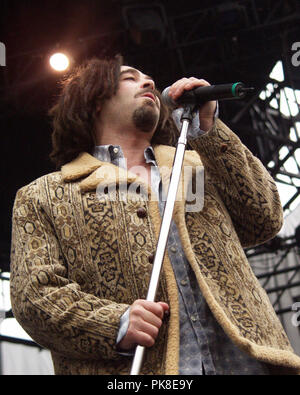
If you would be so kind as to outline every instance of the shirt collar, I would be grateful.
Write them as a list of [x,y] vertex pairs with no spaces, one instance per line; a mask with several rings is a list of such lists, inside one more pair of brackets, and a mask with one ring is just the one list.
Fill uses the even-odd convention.
[[[109,162],[118,166],[125,168],[125,158],[121,146],[117,145],[113,145],[100,145],[94,147],[93,156],[99,160],[105,162]],[[151,163],[156,166],[155,154],[152,146],[148,146],[144,151],[145,163]]]
[[119,158],[124,156],[121,147],[117,145],[100,145],[94,147],[93,156],[97,158],[99,160],[107,162],[112,162]]

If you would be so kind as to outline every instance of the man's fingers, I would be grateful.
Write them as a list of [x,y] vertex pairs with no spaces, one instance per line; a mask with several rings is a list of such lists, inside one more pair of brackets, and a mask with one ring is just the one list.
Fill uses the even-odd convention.
[[161,306],[163,309],[163,315],[167,313],[168,315],[169,313],[169,305],[167,303],[163,302],[158,302]]
[[153,346],[157,337],[159,333],[159,329],[162,323],[160,319],[156,317],[157,319],[156,325],[150,323],[143,319],[139,317],[133,317],[127,332],[127,336],[131,339],[134,339],[134,342],[142,346],[149,347]]
[[159,327],[156,326],[144,321],[140,321],[138,325],[135,327],[135,331],[144,333],[148,335],[153,339],[155,340],[157,338],[159,331]]
[[141,323],[144,322],[153,325],[159,329],[162,323],[162,318],[163,314],[157,315],[141,306],[139,306],[132,310],[130,317],[131,321],[131,322],[137,329],[141,330]]
[[152,302],[144,300],[136,300],[131,307],[131,313],[143,316],[147,321],[151,322],[152,318],[151,320],[152,315],[153,315],[161,319],[163,319],[164,313],[164,311],[168,310],[169,306],[164,302]]
[[197,87],[204,86],[210,86],[210,83],[203,79],[198,79],[194,77],[189,77],[191,78],[183,78],[177,81],[171,86],[169,91],[169,95],[175,100],[182,95],[182,94],[185,90],[189,90]]
[[164,302],[158,301],[160,302],[156,302],[158,303],[162,306],[164,310],[168,310],[169,309],[169,305],[165,302]]
[[154,338],[147,333],[141,331],[137,331],[135,334],[135,336],[136,344],[146,347],[152,347],[155,343],[155,338]]
[[160,329],[164,315],[169,309],[168,303],[162,302],[152,302],[141,299],[137,300],[131,305],[129,315],[129,326],[126,334],[119,344],[120,349],[126,350],[131,349],[134,345],[138,344],[142,346],[149,347],[154,345]]

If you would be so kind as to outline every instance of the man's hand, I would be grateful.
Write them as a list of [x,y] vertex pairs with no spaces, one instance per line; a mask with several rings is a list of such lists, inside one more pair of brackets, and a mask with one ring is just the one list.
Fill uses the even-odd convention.
[[[169,92],[170,97],[175,100],[182,95],[184,91],[186,91],[202,86],[210,86],[210,83],[209,83],[203,79],[198,79],[194,77],[188,78],[183,78],[177,81],[170,87]],[[216,101],[210,101],[203,104],[199,109],[199,114],[200,126],[203,131],[207,131],[211,129],[213,125],[214,121],[214,116],[216,108]]]
[[139,345],[146,347],[150,347],[154,345],[160,329],[165,312],[169,310],[169,306],[164,302],[152,302],[141,299],[137,300],[131,305],[129,315],[129,326],[126,334],[118,345],[119,349],[124,351],[131,350],[134,346]]

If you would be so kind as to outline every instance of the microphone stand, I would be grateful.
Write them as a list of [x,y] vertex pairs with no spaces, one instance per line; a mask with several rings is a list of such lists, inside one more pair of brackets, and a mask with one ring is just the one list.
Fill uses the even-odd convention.
[[[167,243],[172,217],[179,183],[182,166],[186,147],[188,127],[192,120],[192,107],[187,105],[184,109],[181,119],[182,124],[181,129],[180,136],[178,140],[174,159],[172,172],[165,206],[155,255],[146,301],[155,301],[156,293],[158,286],[163,260]],[[130,373],[132,375],[138,375],[141,368],[145,350],[145,347],[138,345],[135,350]]]

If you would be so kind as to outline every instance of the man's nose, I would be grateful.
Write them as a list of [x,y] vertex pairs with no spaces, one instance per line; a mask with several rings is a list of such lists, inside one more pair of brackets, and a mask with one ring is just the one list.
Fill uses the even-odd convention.
[[148,80],[144,80],[142,84],[142,86],[145,90],[145,88],[150,88],[152,90],[156,89],[155,88],[155,84],[153,80],[151,79],[146,79]]

